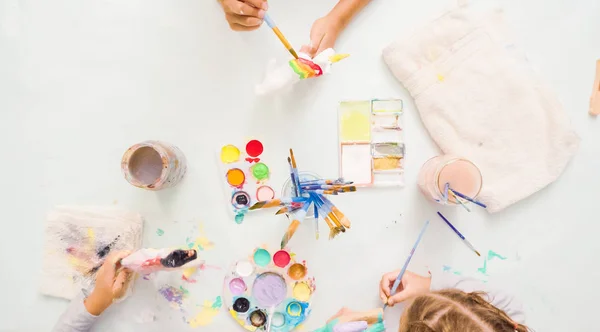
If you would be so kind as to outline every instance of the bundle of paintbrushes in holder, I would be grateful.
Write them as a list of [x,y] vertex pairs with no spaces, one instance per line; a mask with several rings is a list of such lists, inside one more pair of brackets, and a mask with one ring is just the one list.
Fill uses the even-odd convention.
[[290,168],[290,177],[292,186],[291,197],[258,202],[249,208],[251,210],[280,207],[276,214],[286,213],[292,221],[281,241],[281,248],[285,247],[296,231],[299,225],[305,220],[309,209],[313,208],[315,219],[315,233],[317,240],[319,236],[318,220],[320,216],[326,222],[330,230],[329,237],[331,239],[350,228],[350,222],[346,216],[325,196],[328,195],[337,195],[341,193],[352,192],[356,191],[356,187],[352,185],[352,182],[347,182],[343,179],[328,180],[324,179],[319,179],[307,181],[301,181],[292,149],[290,149],[290,157],[288,157],[288,161]]

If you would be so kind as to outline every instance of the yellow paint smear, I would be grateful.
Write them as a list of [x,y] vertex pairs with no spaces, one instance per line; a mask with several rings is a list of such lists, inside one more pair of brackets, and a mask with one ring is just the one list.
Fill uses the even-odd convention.
[[197,267],[191,267],[183,270],[183,276],[188,279],[190,279],[191,276],[195,274],[198,269]]
[[214,243],[212,242],[207,238],[203,236],[196,238],[195,240],[192,248],[197,249],[200,247],[204,249],[202,250],[210,250],[214,248]]
[[211,323],[216,315],[218,315],[220,308],[213,308],[213,303],[207,299],[202,306],[201,310],[193,319],[189,321],[189,325],[194,328],[201,326],[205,326]]
[[340,61],[350,56],[350,54],[336,54],[334,55],[329,57],[329,61],[333,63],[335,63]]
[[354,102],[350,104],[342,105],[343,108],[340,121],[340,137],[342,141],[370,141],[371,136],[370,123],[370,103],[368,102]]
[[310,288],[307,283],[303,282],[299,282],[298,284],[297,282],[293,289],[293,296],[300,301],[306,302],[309,301],[311,294],[312,293]]

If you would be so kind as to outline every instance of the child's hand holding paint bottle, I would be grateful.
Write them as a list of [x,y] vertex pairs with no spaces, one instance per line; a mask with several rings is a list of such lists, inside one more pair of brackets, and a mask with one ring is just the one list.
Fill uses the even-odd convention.
[[114,300],[118,299],[124,296],[128,288],[133,273],[127,269],[120,269],[120,261],[131,253],[127,251],[120,251],[109,254],[105,261],[98,271],[96,277],[95,287],[91,294],[85,299],[84,304],[87,311],[94,316],[98,316],[112,304]]
[[262,25],[265,14],[268,8],[267,0],[218,0],[223,8],[227,22],[228,22],[231,29],[235,31],[250,31],[258,29]]
[[391,306],[421,294],[429,292],[431,283],[431,278],[418,275],[407,270],[403,276],[397,291],[395,294],[391,294],[391,288],[399,274],[400,270],[397,270],[384,274],[380,283],[380,297],[383,303]]

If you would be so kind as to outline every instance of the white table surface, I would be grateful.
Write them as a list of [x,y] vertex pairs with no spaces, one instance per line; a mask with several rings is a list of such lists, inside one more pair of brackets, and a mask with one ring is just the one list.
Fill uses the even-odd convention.
[[[285,179],[287,149],[293,146],[301,168],[332,177],[337,173],[336,104],[343,99],[397,96],[404,98],[407,149],[405,189],[367,190],[334,198],[336,204],[353,220],[353,230],[333,241],[315,240],[311,226],[302,226],[290,246],[308,265],[317,282],[312,314],[304,331],[318,327],[342,306],[365,310],[379,305],[377,287],[382,273],[400,267],[423,222],[431,217],[432,223],[410,267],[419,272],[446,264],[463,271],[473,271],[483,264],[435,216],[436,206],[426,201],[415,186],[420,165],[439,152],[422,126],[412,100],[383,63],[380,51],[395,38],[423,25],[453,3],[445,0],[415,1],[379,0],[367,7],[338,39],[337,49],[352,56],[335,67],[333,74],[278,100],[256,99],[252,87],[261,79],[269,57],[287,57],[280,43],[266,27],[251,33],[231,33],[215,0],[146,1],[132,0],[73,1],[0,0],[0,133],[2,140],[2,205],[0,331],[48,331],[68,302],[37,293],[46,212],[58,204],[113,205],[142,213],[145,218],[144,245],[150,247],[180,245],[200,221],[208,237],[217,244],[214,250],[200,253],[210,263],[226,267],[262,244],[276,247],[287,225],[283,217],[253,215],[237,226],[227,213],[215,158],[219,145],[252,136],[261,138],[276,160],[270,162],[276,187]],[[507,284],[525,303],[529,324],[538,331],[586,331],[595,330],[600,272],[596,256],[600,249],[597,207],[600,188],[600,120],[587,116],[595,60],[600,57],[600,2],[596,0],[507,0],[502,4],[519,41],[532,62],[559,95],[583,144],[559,180],[541,192],[493,216],[476,209],[471,215],[461,210],[442,209],[483,253],[492,248],[509,259],[489,263],[491,278]],[[164,140],[180,146],[189,160],[189,171],[183,183],[175,189],[156,193],[133,188],[123,178],[118,164],[127,146],[148,139]],[[96,328],[102,331],[176,331],[191,330],[146,281],[142,281],[131,299],[110,309]],[[335,4],[335,0],[288,1],[272,0],[270,13],[293,44],[307,43],[312,22]],[[198,304],[219,295],[224,271],[207,271],[190,291]],[[224,311],[204,331],[239,331]],[[140,312],[158,309],[156,322],[143,325],[135,321]],[[390,331],[396,330],[399,308],[388,311]],[[161,238],[155,234],[158,226],[166,231]]]

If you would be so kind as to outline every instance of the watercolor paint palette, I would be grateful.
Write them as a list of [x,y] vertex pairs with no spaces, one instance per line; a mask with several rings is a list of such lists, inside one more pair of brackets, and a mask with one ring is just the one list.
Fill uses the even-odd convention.
[[399,99],[374,99],[359,101],[344,101],[340,103],[338,113],[339,161],[340,177],[354,180],[354,185],[366,187],[371,186],[375,187],[382,186],[404,186],[404,164],[405,148],[403,134],[403,102]]
[[249,207],[259,201],[272,199],[276,197],[276,192],[274,188],[269,185],[270,171],[269,167],[263,159],[264,155],[264,145],[258,140],[250,140],[242,145],[225,144],[219,149],[219,163],[221,174],[226,191],[228,208],[233,214],[235,220],[238,224],[242,222]]
[[233,265],[229,274],[225,277],[223,298],[232,317],[248,331],[262,331],[285,332],[292,331],[307,318],[311,311],[310,300],[315,290],[315,279],[307,276],[307,268],[305,264],[296,262],[294,255],[283,249],[272,253],[265,249],[258,247],[248,259],[238,261]]

